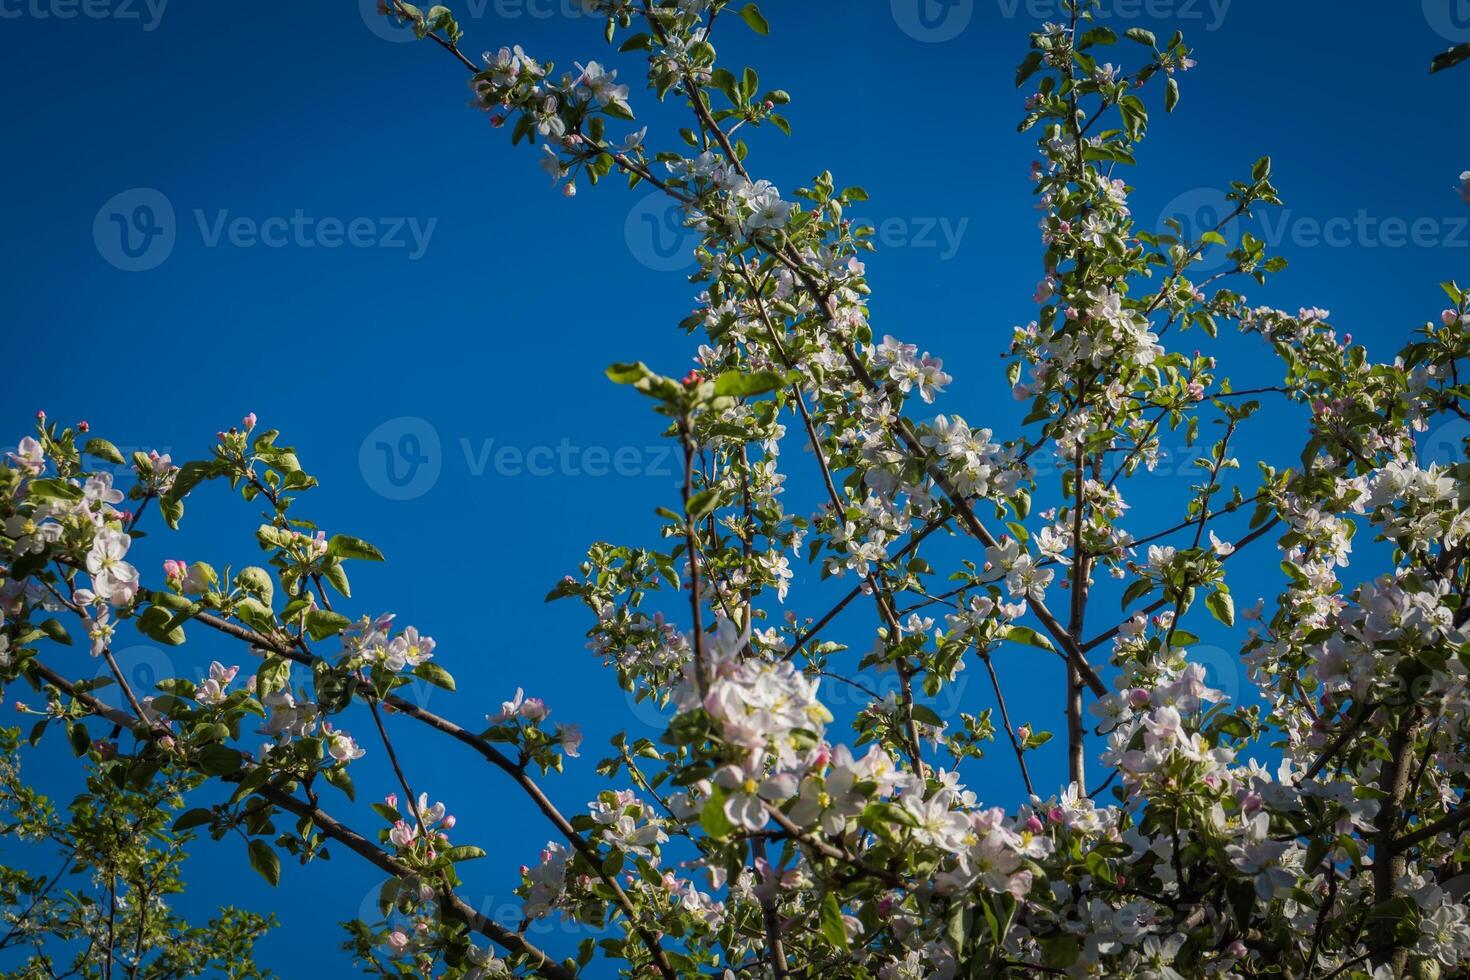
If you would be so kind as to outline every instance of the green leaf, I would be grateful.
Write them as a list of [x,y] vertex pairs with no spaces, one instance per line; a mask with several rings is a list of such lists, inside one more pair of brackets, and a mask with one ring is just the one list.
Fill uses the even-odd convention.
[[204,808],[193,808],[180,815],[173,823],[172,829],[177,832],[208,824],[213,820],[213,814],[211,810]]
[[735,828],[723,810],[726,794],[722,788],[716,787],[700,812],[699,822],[702,828],[710,837],[721,839],[730,835]]
[[308,633],[314,640],[323,640],[336,635],[351,626],[351,621],[341,614],[331,611],[317,608],[309,611],[305,617],[305,625]]
[[323,573],[329,583],[341,594],[346,597],[351,597],[350,583],[344,567],[340,562],[334,562],[325,566]]
[[829,892],[824,898],[821,911],[820,927],[823,935],[831,944],[843,950],[847,950],[849,945],[839,902],[835,896]]
[[73,502],[81,499],[83,495],[82,488],[60,479],[52,478],[32,480],[29,485],[30,496],[45,499]]
[[235,617],[257,632],[262,633],[267,633],[274,629],[275,623],[273,615],[260,601],[250,596],[246,596],[236,601],[232,607]]
[[768,35],[770,31],[769,24],[755,3],[750,3],[740,10],[740,16],[751,29],[761,35]]
[[1166,78],[1165,103],[1166,112],[1172,112],[1179,102],[1180,94],[1178,82],[1174,77]]
[[1216,590],[1209,595],[1206,600],[1206,606],[1215,618],[1227,626],[1233,627],[1235,622],[1235,610],[1232,596],[1227,592]]
[[728,371],[719,375],[715,382],[715,395],[720,396],[750,397],[767,393],[783,386],[786,378],[776,371],[762,371],[750,373],[744,373],[737,371]]
[[605,371],[608,378],[617,384],[633,384],[650,376],[654,373],[642,362],[635,362],[631,363],[616,363],[608,367]]
[[54,618],[46,620],[39,624],[39,629],[49,638],[58,643],[65,645],[71,645],[72,639],[62,623]]
[[712,488],[700,492],[692,496],[687,503],[686,511],[690,519],[697,521],[711,514],[719,505],[720,491]]
[[86,726],[80,723],[73,723],[68,725],[68,736],[75,755],[80,756],[85,755],[90,749],[92,740]]
[[430,662],[426,662],[416,666],[413,671],[414,675],[438,687],[451,691],[456,691],[455,681],[449,672],[437,664]]
[[374,561],[385,561],[384,557],[379,550],[367,542],[355,537],[339,534],[331,537],[328,543],[328,556]]
[[1125,609],[1133,602],[1151,592],[1154,586],[1153,580],[1145,577],[1136,580],[1128,586],[1123,595],[1121,602],[1121,608]]
[[100,438],[93,438],[88,440],[83,449],[86,454],[102,459],[108,462],[120,465],[125,464],[125,459],[115,445],[107,440]]
[[349,800],[355,800],[355,787],[345,764],[341,764],[324,769],[324,775],[328,783],[343,792]]
[[271,655],[263,661],[256,674],[256,695],[261,698],[285,688],[289,682],[290,662],[277,655]]
[[1031,646],[1054,652],[1055,648],[1048,639],[1042,636],[1032,628],[1012,625],[1006,631],[1005,638],[1013,642]]
[[199,753],[199,770],[208,776],[223,776],[231,774],[239,770],[242,764],[241,754],[237,750],[216,743],[205,746]]
[[236,586],[259,600],[265,607],[270,607],[273,600],[274,583],[270,573],[258,566],[247,566],[236,575],[234,581]]
[[450,862],[456,862],[479,859],[486,856],[486,852],[480,847],[469,845],[454,846],[443,853]]
[[1043,65],[1043,54],[1039,51],[1031,51],[1018,66],[1015,77],[1015,84],[1018,88]]
[[263,840],[255,838],[248,841],[248,850],[250,866],[255,870],[268,882],[273,886],[278,886],[280,879],[280,864],[279,859],[273,848]]

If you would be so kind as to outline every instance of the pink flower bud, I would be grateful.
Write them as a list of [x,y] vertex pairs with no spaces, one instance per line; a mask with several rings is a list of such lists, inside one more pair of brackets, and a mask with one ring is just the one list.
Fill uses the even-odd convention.
[[88,432],[90,427],[88,422],[86,420],[82,420],[77,423],[77,428],[79,432],[84,433]]
[[245,415],[242,421],[245,431],[251,431],[255,426],[257,422],[257,417],[255,413],[251,412]]

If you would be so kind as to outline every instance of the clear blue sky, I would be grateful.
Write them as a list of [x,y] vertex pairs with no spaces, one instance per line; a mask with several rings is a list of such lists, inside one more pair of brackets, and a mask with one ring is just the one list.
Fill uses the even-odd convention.
[[[465,106],[464,73],[433,47],[385,41],[348,2],[238,5],[130,0],[0,0],[0,78],[6,98],[0,249],[8,356],[0,402],[13,444],[39,407],[61,420],[85,419],[120,446],[201,455],[214,432],[252,410],[294,444],[323,486],[303,501],[303,514],[376,542],[390,563],[356,570],[354,614],[392,610],[433,636],[462,693],[433,695],[428,706],[473,725],[521,685],[588,730],[584,759],[550,789],[572,811],[604,784],[590,770],[616,728],[653,735],[584,648],[585,610],[540,600],[594,539],[650,543],[654,506],[670,502],[674,474],[645,403],[602,379],[607,363],[634,357],[679,372],[693,348],[675,326],[693,302],[662,207],[614,182],[566,201],[549,189],[533,155]],[[1318,305],[1383,358],[1442,305],[1437,281],[1470,278],[1470,210],[1453,189],[1470,162],[1461,118],[1470,69],[1429,77],[1428,57],[1470,33],[1455,0],[1378,4],[1108,0],[1113,25],[1186,30],[1199,59],[1174,118],[1157,113],[1135,182],[1134,210],[1147,228],[1169,209],[1205,213],[1220,189],[1269,151],[1289,210],[1258,226],[1293,266],[1254,298],[1289,308]],[[1013,325],[1030,319],[1040,257],[1013,71],[1036,19],[1057,16],[1043,0],[902,0],[818,5],[780,0],[764,4],[774,34],[759,40],[730,18],[720,47],[728,65],[755,64],[766,85],[791,91],[794,138],[756,139],[753,170],[788,189],[826,168],[872,195],[864,210],[886,246],[870,260],[875,326],[942,355],[957,381],[939,406],[1009,435],[1017,415],[997,361]],[[350,976],[336,924],[371,899],[377,877],[344,852],[328,865],[288,868],[273,895],[230,843],[201,846],[193,909],[228,900],[281,912],[287,923],[263,947],[265,961],[288,976]],[[437,754],[405,731],[413,780],[460,814],[459,836],[490,848],[468,897],[493,913],[514,908],[515,867],[533,858],[549,832],[502,778],[451,748]],[[459,6],[469,52],[515,42],[561,66],[606,55],[597,24],[564,14],[574,0],[481,0]],[[255,558],[255,510],[213,487],[192,497],[184,531],[139,544],[146,573],[165,556],[241,565]],[[119,653],[132,670],[193,674],[231,651],[203,637],[164,653],[138,639]],[[1013,759],[1001,748],[966,773],[984,799],[1008,805],[1018,798]],[[1061,725],[1053,684],[1015,684],[1012,711],[1045,727]],[[1255,344],[1221,340],[1241,382],[1267,379]],[[1257,426],[1261,455],[1281,455],[1284,429]],[[649,106],[633,61],[614,59],[633,86],[635,111]],[[391,475],[380,442],[428,461],[412,473],[400,454]],[[369,776],[360,762],[359,792],[374,799],[393,787]],[[1064,774],[1059,751],[1036,771],[1048,787]],[[963,709],[989,703],[974,669]],[[541,941],[561,952],[576,938],[553,929]],[[1186,479],[1162,477],[1149,493],[1183,490]],[[847,638],[866,648],[866,622],[854,619]],[[96,666],[76,651],[65,666],[90,674]],[[38,772],[61,740],[31,757]],[[70,784],[42,779],[65,799]],[[651,141],[673,145],[667,125]]]

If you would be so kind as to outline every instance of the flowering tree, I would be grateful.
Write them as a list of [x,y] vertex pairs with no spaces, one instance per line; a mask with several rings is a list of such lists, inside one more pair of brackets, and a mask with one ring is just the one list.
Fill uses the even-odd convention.
[[[614,786],[569,817],[542,784],[582,747],[576,726],[548,724],[546,703],[523,693],[466,726],[394,693],[414,679],[454,690],[431,639],[387,616],[351,615],[350,564],[382,559],[369,543],[303,519],[297,501],[315,485],[294,452],[249,415],[195,462],[139,453],[128,463],[110,443],[43,417],[0,472],[4,591],[3,678],[42,692],[33,739],[63,727],[99,783],[169,798],[223,782],[228,801],[181,810],[170,832],[244,839],[250,864],[275,882],[283,855],[303,863],[345,849],[387,873],[378,921],[353,921],[349,945],[369,972],[384,976],[576,976],[600,957],[634,976],[836,976],[1437,977],[1470,968],[1464,889],[1467,689],[1468,463],[1420,466],[1414,436],[1463,407],[1470,295],[1446,283],[1449,304],[1389,363],[1373,362],[1320,311],[1253,307],[1236,288],[1286,265],[1248,233],[1228,243],[1231,222],[1279,203],[1266,157],[1232,187],[1233,212],[1197,238],[1137,228],[1122,176],[1142,145],[1153,100],[1173,111],[1191,54],[1183,39],[1096,26],[1085,0],[1036,33],[1016,75],[1039,149],[1032,173],[1044,248],[1036,317],[1010,340],[1007,382],[1031,411],[1009,438],[932,407],[950,380],[940,360],[870,325],[863,257],[871,242],[844,214],[867,195],[825,173],[788,197],[755,175],[740,129],[787,125],[785,93],[717,63],[715,27],[769,31],[759,8],[716,0],[585,0],[621,51],[647,60],[650,98],[686,104],[693,120],[662,150],[635,124],[632,89],[596,60],[561,75],[516,47],[471,60],[451,10],[391,0],[383,14],[458,60],[490,122],[535,146],[563,194],[616,175],[667,193],[699,235],[699,310],[683,324],[708,336],[687,376],[664,376],[642,363],[614,364],[608,377],[647,398],[684,460],[681,499],[660,510],[668,550],[599,543],[549,597],[587,605],[592,649],[631,694],[672,708],[661,742],[619,736],[599,769]],[[413,788],[413,760],[394,751],[393,733],[423,725],[495,769],[545,815],[552,840],[521,874],[525,921],[562,916],[590,929],[575,949],[548,949],[482,915],[459,895],[458,864],[486,853],[456,833],[455,817]],[[226,485],[263,511],[260,565],[171,561],[151,580],[127,560],[146,516],[177,527],[188,497]],[[1065,751],[1071,784],[1059,793],[1033,783],[1027,765],[1050,736],[1012,722],[995,656],[1010,645],[1064,661]],[[118,629],[177,645],[202,631],[238,640],[242,663],[133,690],[111,653]],[[1173,514],[1129,518],[1129,486],[1153,467],[1169,432],[1198,446],[1198,477]],[[1171,349],[1170,340],[1234,325],[1280,365],[1277,384],[1238,390],[1210,356]],[[1267,407],[1301,406],[1307,433],[1297,466],[1241,468],[1237,454]],[[1202,622],[1237,634],[1255,696],[1230,704],[1191,658]],[[994,739],[1009,747],[1030,798],[981,801],[956,768]],[[1228,574],[1238,553],[1275,544],[1283,573],[1273,603],[1238,609]],[[836,603],[781,616],[797,555],[838,581]],[[951,725],[917,702],[980,670],[993,699]],[[795,511],[783,496],[782,448],[809,449],[821,498]],[[845,742],[818,693],[822,680],[874,693]],[[354,827],[354,772],[375,761],[397,789]],[[109,670],[89,682],[67,644],[87,647]],[[1208,248],[1229,252],[1223,269],[1196,268]],[[878,697],[870,678],[894,676],[897,694]],[[1349,572],[1355,544],[1375,568]],[[114,682],[122,708],[95,693]],[[1100,61],[1120,49],[1132,68]]]

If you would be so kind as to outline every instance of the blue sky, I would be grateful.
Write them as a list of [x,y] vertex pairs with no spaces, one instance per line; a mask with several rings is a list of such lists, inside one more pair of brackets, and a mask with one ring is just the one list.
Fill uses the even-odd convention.
[[[432,695],[428,706],[472,725],[521,685],[589,732],[583,760],[550,789],[572,811],[604,785],[591,770],[612,730],[655,735],[584,648],[585,610],[540,600],[594,540],[653,543],[653,507],[671,501],[675,469],[645,403],[602,379],[607,363],[639,357],[673,374],[687,365],[693,344],[675,328],[694,302],[662,204],[612,182],[566,201],[550,189],[532,154],[465,107],[464,73],[433,47],[385,40],[352,1],[271,7],[128,0],[0,0],[6,145],[0,199],[9,370],[0,400],[13,444],[39,408],[62,420],[85,419],[124,449],[157,448],[188,459],[248,410],[282,430],[323,485],[302,503],[303,514],[377,543],[390,563],[355,570],[353,613],[393,611],[433,636],[462,693]],[[1334,322],[1384,359],[1443,304],[1436,282],[1468,273],[1470,210],[1453,189],[1470,162],[1454,113],[1464,102],[1470,71],[1428,76],[1429,55],[1470,35],[1464,0],[1344,7],[1237,0],[1108,0],[1108,24],[1185,30],[1199,60],[1173,118],[1156,112],[1132,197],[1141,225],[1157,228],[1167,214],[1199,215],[1264,152],[1289,208],[1253,226],[1292,266],[1253,300],[1332,309]],[[859,215],[879,226],[881,250],[869,260],[875,326],[942,355],[956,381],[939,406],[1010,436],[1018,417],[997,360],[1013,325],[1029,320],[1040,261],[1027,173],[1033,138],[1014,133],[1021,106],[1011,78],[1035,21],[1058,16],[1048,0],[878,0],[844,4],[765,3],[774,34],[758,39],[731,18],[719,43],[726,65],[756,65],[765,85],[791,91],[794,138],[753,138],[752,169],[787,190],[826,168],[872,195]],[[344,854],[327,866],[291,867],[273,894],[229,844],[201,847],[192,909],[229,901],[281,912],[286,924],[262,946],[264,961],[289,975],[349,976],[335,923],[354,914],[377,886],[374,874]],[[459,834],[492,850],[471,879],[474,902],[515,916],[514,873],[549,836],[532,810],[498,774],[403,731],[413,781],[460,814]],[[607,55],[596,23],[566,15],[574,0],[481,0],[457,6],[470,52],[514,42],[562,66]],[[255,557],[255,509],[215,487],[191,497],[184,531],[139,544],[146,571],[166,556],[242,565]],[[231,651],[203,637],[166,653],[138,638],[118,655],[136,675],[197,672]],[[1059,729],[1053,666],[1016,653],[1012,713]],[[1014,761],[1002,748],[965,772],[985,800],[1016,800]],[[1243,385],[1271,378],[1255,343],[1223,337],[1214,347]],[[646,110],[652,97],[635,85],[633,99],[657,146],[671,146],[678,112]],[[1255,425],[1255,456],[1290,459],[1292,425]],[[1157,476],[1141,493],[1149,501],[1187,493],[1187,477]],[[957,711],[983,708],[989,700],[974,670]],[[1060,750],[1032,770],[1046,787],[1064,777]],[[393,788],[362,768],[358,789],[372,799]],[[866,648],[868,623],[855,617],[843,638]],[[577,938],[553,928],[541,941],[561,951]],[[70,652],[67,668],[90,675],[97,665]],[[41,782],[64,798],[74,787],[47,775]],[[61,740],[32,755],[39,772]],[[635,81],[638,63],[612,58]]]

